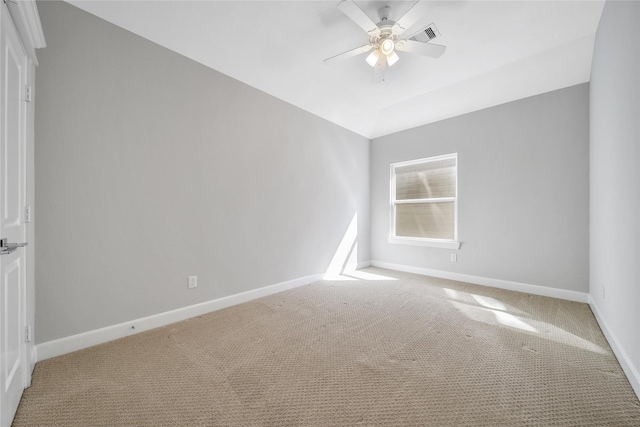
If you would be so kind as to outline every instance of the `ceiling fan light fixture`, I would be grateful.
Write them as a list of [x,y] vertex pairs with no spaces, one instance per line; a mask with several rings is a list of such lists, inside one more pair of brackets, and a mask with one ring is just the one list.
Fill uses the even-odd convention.
[[400,58],[399,57],[395,51],[393,51],[385,57],[389,66],[393,66]]
[[366,61],[371,67],[375,67],[378,61],[380,54],[380,50],[376,49],[373,51],[367,56]]
[[394,52],[395,44],[392,39],[388,38],[387,37],[380,45],[380,50],[383,54],[388,55],[389,55]]

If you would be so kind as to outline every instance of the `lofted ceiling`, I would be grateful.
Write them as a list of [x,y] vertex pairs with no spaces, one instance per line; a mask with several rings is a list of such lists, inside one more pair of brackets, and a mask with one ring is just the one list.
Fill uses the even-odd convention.
[[[68,2],[92,14],[256,88],[368,138],[372,138],[515,100],[589,81],[594,39],[605,1],[428,1],[426,7],[428,19],[435,24],[441,35],[433,42],[447,46],[446,52],[438,59],[400,52],[400,61],[386,71],[384,83],[372,84],[372,69],[362,55],[329,65],[322,60],[367,43],[368,35],[337,8],[338,0],[308,1],[163,1],[76,0]],[[374,22],[378,22],[378,9],[387,4],[392,8],[390,19],[395,21],[414,5],[416,1],[355,1]]]

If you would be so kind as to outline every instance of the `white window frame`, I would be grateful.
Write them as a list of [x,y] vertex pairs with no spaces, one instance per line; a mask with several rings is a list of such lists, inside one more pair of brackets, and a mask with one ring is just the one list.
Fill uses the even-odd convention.
[[[390,164],[390,233],[388,239],[389,243],[415,245],[451,249],[460,249],[460,243],[458,240],[458,156],[456,152],[451,154],[443,155],[402,162]],[[417,199],[396,201],[396,168],[410,166],[444,160],[455,159],[456,165],[456,174],[455,185],[456,189],[454,197],[422,199]],[[444,239],[422,238],[414,237],[396,236],[395,231],[396,211],[395,206],[398,204],[413,203],[434,203],[438,202],[454,202],[454,240]]]

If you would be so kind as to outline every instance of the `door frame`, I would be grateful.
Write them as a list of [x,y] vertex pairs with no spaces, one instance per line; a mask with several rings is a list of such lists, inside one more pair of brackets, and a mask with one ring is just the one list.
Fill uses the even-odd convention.
[[[4,22],[0,24],[15,28],[2,29],[3,33],[8,32],[12,33],[11,38],[20,45],[22,56],[20,60],[22,69],[21,77],[24,87],[19,89],[21,94],[20,109],[24,121],[20,130],[23,143],[21,150],[21,173],[20,198],[23,204],[22,209],[29,207],[30,219],[25,218],[26,211],[22,212],[24,226],[21,233],[24,241],[29,242],[29,246],[19,251],[24,251],[22,255],[23,270],[20,286],[21,299],[20,304],[20,328],[29,327],[29,340],[23,344],[22,359],[22,384],[17,384],[23,389],[29,386],[31,382],[31,374],[35,366],[37,359],[36,349],[34,340],[35,334],[34,326],[35,322],[35,284],[34,277],[35,242],[33,216],[34,198],[34,130],[35,70],[37,63],[34,49],[46,47],[42,28],[35,0],[23,0],[19,2],[9,2],[5,0],[0,7]],[[27,339],[27,330],[20,334]]]
[[37,356],[35,344],[35,339],[37,332],[34,327],[35,323],[35,255],[36,238],[34,233],[35,215],[34,209],[35,205],[34,192],[35,183],[34,160],[34,111],[36,98],[35,81],[35,72],[38,62],[36,55],[36,49],[45,48],[46,44],[44,34],[35,0],[22,0],[18,2],[4,1],[7,7],[27,57],[26,72],[26,85],[31,87],[32,101],[26,103],[26,168],[26,190],[25,200],[26,206],[31,207],[31,222],[26,223],[26,240],[30,244],[25,248],[26,272],[26,324],[31,327],[32,339],[27,345],[28,364],[30,368],[27,376],[28,382],[26,386],[30,385],[31,374],[37,360]]
[[[11,242],[20,243],[26,240],[26,225],[24,216],[26,200],[26,132],[27,126],[25,90],[27,77],[27,56],[6,4],[0,4],[0,32],[1,48],[0,71],[1,83],[0,114],[2,114],[2,152],[0,156],[2,163],[0,181],[2,200],[0,206],[3,210],[2,217],[8,221],[0,227],[1,237],[6,238]],[[3,361],[0,397],[0,419],[5,423],[12,420],[25,387],[30,383],[29,354],[27,339],[27,305],[26,294],[27,256],[24,248],[1,256],[0,277],[2,284],[2,315],[0,321],[2,343],[0,357]],[[11,71],[12,80],[3,73]],[[9,149],[16,145],[19,150]],[[10,113],[17,112],[17,116]]]

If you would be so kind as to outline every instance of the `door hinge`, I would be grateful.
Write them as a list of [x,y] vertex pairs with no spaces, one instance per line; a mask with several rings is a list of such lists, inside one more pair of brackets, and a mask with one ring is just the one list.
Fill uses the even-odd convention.
[[32,100],[32,86],[26,86],[25,91],[25,101],[27,102],[31,102]]
[[28,206],[26,208],[25,206],[24,217],[24,222],[27,223],[31,222],[32,215],[31,208],[32,207]]
[[31,333],[31,327],[30,325],[26,325],[25,328],[25,342],[31,342],[32,338]]

